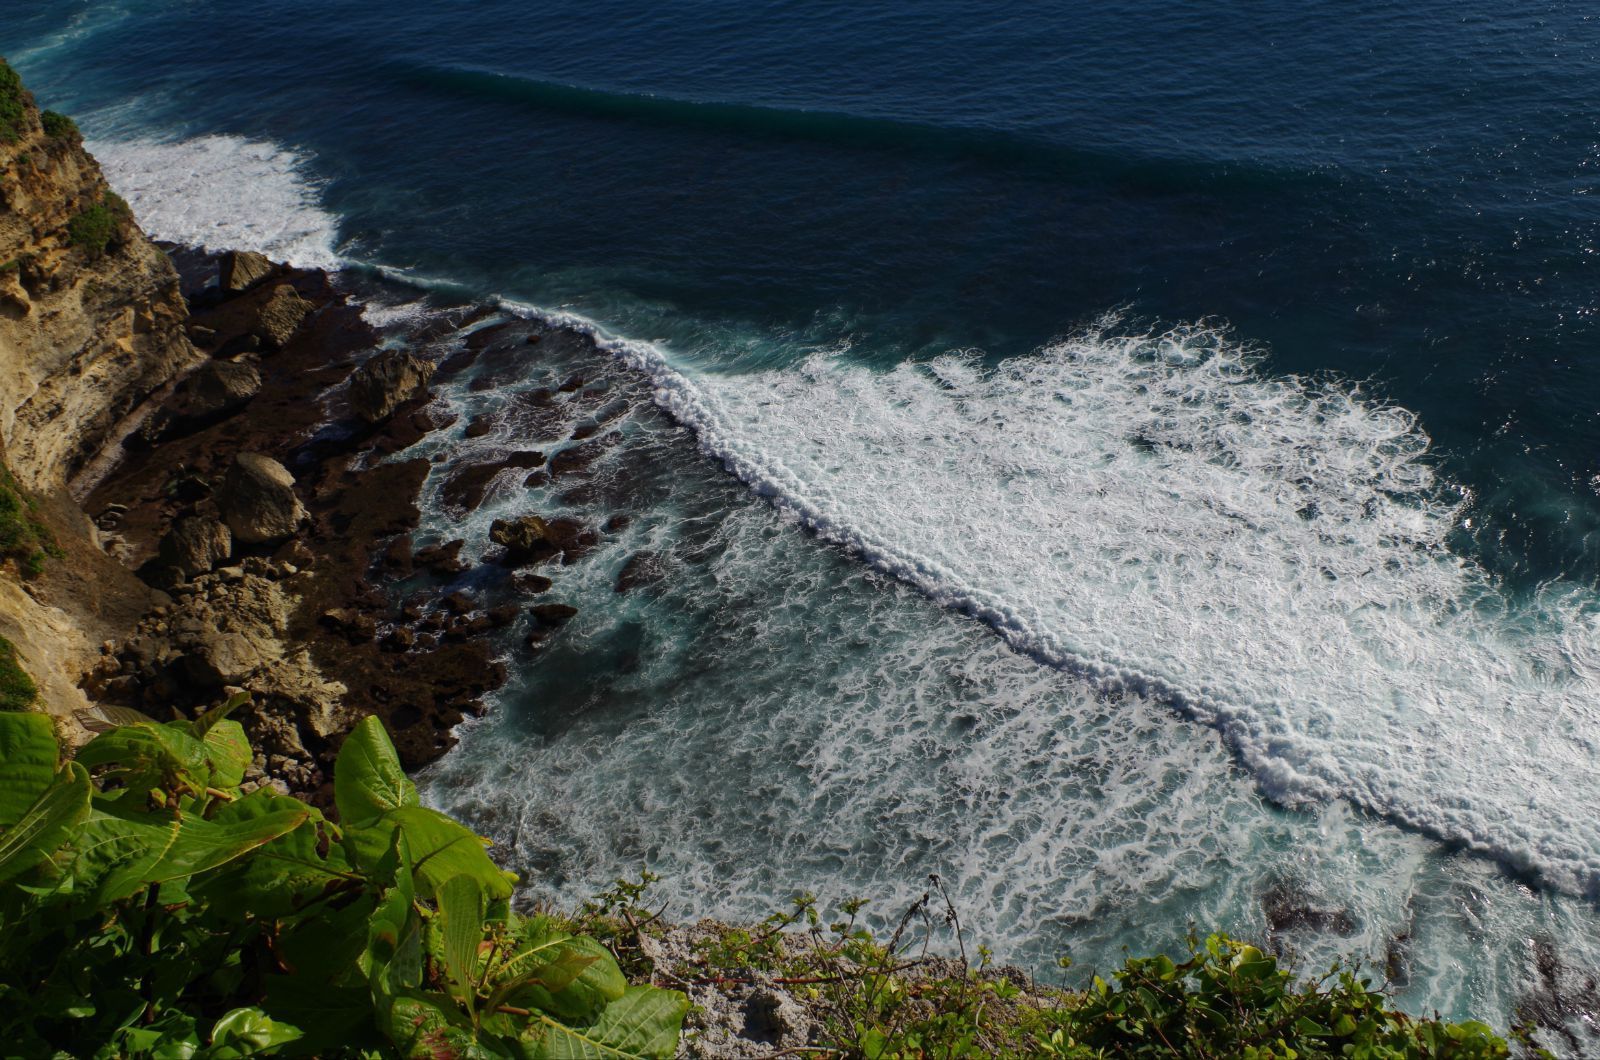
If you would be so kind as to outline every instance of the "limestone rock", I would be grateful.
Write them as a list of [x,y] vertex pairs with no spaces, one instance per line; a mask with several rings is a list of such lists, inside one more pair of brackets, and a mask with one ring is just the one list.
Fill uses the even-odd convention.
[[232,535],[228,527],[217,519],[200,516],[187,516],[177,520],[160,542],[158,553],[161,566],[175,576],[174,581],[186,581],[201,573],[211,570],[230,556],[232,549]]
[[254,453],[241,453],[235,459],[217,496],[217,503],[229,528],[237,540],[253,544],[277,541],[293,535],[308,514],[294,492],[294,478],[283,465],[269,457]]
[[532,557],[544,553],[553,552],[547,541],[548,525],[543,518],[530,514],[511,519],[495,519],[491,525],[490,537],[493,542],[505,548],[509,558],[515,561]]
[[253,331],[269,349],[280,349],[288,343],[305,318],[314,308],[312,303],[302,298],[291,285],[281,284],[272,291],[271,295],[261,307]]
[[250,251],[235,251],[224,254],[219,267],[219,284],[222,290],[230,292],[243,292],[266,278],[276,271],[276,266],[262,254]]
[[389,417],[400,404],[424,395],[435,370],[433,363],[410,353],[394,350],[378,354],[361,366],[351,377],[349,385],[349,400],[352,408],[363,420],[376,424]]

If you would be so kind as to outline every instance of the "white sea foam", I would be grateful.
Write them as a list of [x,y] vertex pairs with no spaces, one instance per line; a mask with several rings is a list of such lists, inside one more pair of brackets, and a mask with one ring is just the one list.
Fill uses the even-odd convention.
[[1261,374],[1251,354],[1217,331],[1194,327],[1164,334],[1118,334],[1113,324],[990,369],[960,354],[881,373],[821,355],[793,368],[739,375],[678,369],[656,346],[611,338],[581,319],[563,319],[594,331],[620,356],[655,376],[658,399],[743,480],[818,530],[946,604],[980,616],[1016,647],[1050,663],[1161,697],[1222,732],[1269,796],[1291,805],[1339,797],[1588,897],[1600,897],[1600,822],[1590,813],[1600,732],[1597,620],[1592,594],[1552,587],[1535,606],[1512,608],[1482,571],[1445,547],[1465,501],[1434,476],[1425,435],[1410,414],[1343,385]]
[[207,249],[247,249],[304,267],[337,268],[342,262],[336,251],[336,218],[319,204],[320,189],[300,154],[278,145],[231,136],[210,135],[180,140],[139,139],[94,141],[88,144],[114,189],[128,200],[143,229],[155,239]]

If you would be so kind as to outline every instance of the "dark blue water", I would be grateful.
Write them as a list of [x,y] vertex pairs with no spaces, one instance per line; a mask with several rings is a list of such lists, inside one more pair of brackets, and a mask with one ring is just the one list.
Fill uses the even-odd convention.
[[873,357],[958,344],[1015,354],[1115,304],[1162,322],[1217,317],[1272,348],[1276,368],[1372,378],[1393,399],[1418,412],[1482,499],[1483,552],[1497,569],[1525,578],[1595,574],[1597,429],[1587,394],[1594,393],[1597,98],[1592,76],[1600,29],[1586,5],[1363,4],[1079,5],[897,4],[890,11],[816,3],[358,5],[226,4],[13,3],[0,41],[45,99],[85,114],[134,100],[140,126],[236,132],[312,151],[345,235],[359,251],[546,302],[602,281],[627,295],[738,323],[803,329],[822,311],[859,319]]
[[[722,526],[730,567],[584,636],[590,659],[661,652],[632,679],[571,657],[567,676],[529,673],[503,715],[537,719],[555,692],[587,702],[596,732],[569,742],[516,729],[470,739],[448,776],[489,819],[517,763],[580,760],[652,773],[661,752],[741,754],[709,735],[784,721],[811,743],[771,751],[793,811],[747,820],[723,804],[766,783],[758,764],[723,785],[625,783],[626,800],[665,834],[727,833],[673,866],[720,912],[822,875],[869,887],[961,862],[967,897],[999,906],[993,925],[1020,950],[1167,942],[1188,914],[1260,927],[1259,892],[1281,875],[1365,894],[1358,939],[1302,947],[1375,956],[1400,933],[1434,957],[1408,1002],[1504,1015],[1522,987],[1526,939],[1588,925],[1599,851],[1586,836],[1546,859],[1564,825],[1534,802],[1593,802],[1596,718],[1585,713],[1600,567],[1600,338],[1597,297],[1600,23],[1584,4],[1035,4],[555,3],[198,5],[135,0],[10,3],[0,45],[45,104],[72,113],[101,141],[231,136],[289,149],[332,219],[341,257],[588,319],[669,353],[655,381],[690,380],[673,411],[750,485],[926,595],[986,617],[1014,647],[794,531],[709,462],[678,448],[674,500],[651,499],[664,541],[702,520]],[[1092,342],[1059,372],[1037,351],[1114,311],[1118,336],[1204,323],[1203,348],[1250,346],[1262,359],[1241,392],[1177,369],[1148,378]],[[839,811],[839,712],[793,704],[797,688],[813,700],[854,704],[856,753],[897,749],[931,766],[793,857],[791,873],[770,867],[798,820]],[[675,855],[622,836],[636,823],[602,816],[591,829],[521,825],[532,864],[567,865],[566,894],[616,871],[607,859]],[[933,363],[955,349],[985,365],[1038,363],[1017,390],[946,373],[942,406],[898,366]],[[1117,842],[1088,822],[1109,805],[1140,822],[1143,868],[1060,859],[1050,852]],[[1136,674],[1138,752],[1094,725],[1124,725],[1081,675]],[[1446,782],[1473,786],[1543,791],[1525,807],[1456,820]],[[1348,670],[1365,675],[1318,712],[1231,723],[1230,704],[1312,700]],[[1071,447],[1112,422],[1145,453],[1191,453],[1079,481],[1078,469],[1122,467],[1126,452]],[[1315,497],[1298,519],[1354,505],[1341,528],[1314,540],[1270,511],[1293,489]],[[1140,762],[1126,788],[1154,787],[1166,809],[1134,809],[1083,762]],[[992,705],[992,757],[937,721],[971,700]],[[806,424],[835,421],[818,446],[853,438],[856,473],[807,463]],[[991,562],[929,544],[934,517],[976,525]],[[1532,774],[1498,776],[1487,745],[1527,735]],[[1410,411],[1398,451],[1365,449],[1386,404]],[[1174,525],[1204,548],[1131,547],[1105,529],[1120,524],[1149,539]],[[1046,714],[1064,751],[1010,774]],[[876,831],[913,806],[945,823],[900,841]],[[1018,468],[1016,485],[946,510],[937,499]],[[1242,582],[1280,586],[1219,605],[1192,629],[1169,603],[1205,609]],[[1302,408],[1310,393],[1361,406],[1353,426]],[[1047,431],[1053,387],[1092,410]],[[1021,815],[990,786],[1003,774],[1041,800]],[[1218,808],[1202,822],[1180,816],[1192,783]],[[899,487],[921,523],[868,503]],[[1069,555],[1086,596],[1039,567]],[[639,422],[640,445],[672,445],[669,425]],[[778,658],[777,687],[757,695],[744,682]],[[974,427],[1006,416],[1014,454]],[[1496,875],[1507,865],[1551,887],[1535,894]],[[1473,902],[1495,907],[1492,930],[1458,912]],[[926,448],[897,415],[925,408]],[[1307,656],[1267,642],[1287,625]],[[1064,825],[1050,807],[1081,806],[1086,817]],[[248,214],[248,182],[222,198]],[[606,800],[569,776],[567,797]],[[1546,728],[1571,746],[1532,746]]]

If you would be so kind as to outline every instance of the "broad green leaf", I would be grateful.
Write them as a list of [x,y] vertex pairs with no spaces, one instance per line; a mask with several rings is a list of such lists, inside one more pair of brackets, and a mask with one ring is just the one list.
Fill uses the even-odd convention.
[[216,725],[231,715],[234,711],[250,701],[249,693],[239,692],[223,703],[206,711],[190,723],[190,731],[195,737],[203,739]]
[[683,1021],[688,1011],[688,1000],[682,993],[646,986],[632,986],[620,999],[609,1004],[597,1021],[587,1027],[572,1027],[537,1012],[522,1040],[530,1049],[528,1055],[539,1060],[648,1060],[675,1055]]
[[458,1013],[436,1003],[435,999],[414,995],[397,997],[389,1013],[385,1029],[403,1056],[418,1058],[451,1058],[455,1060],[500,1060],[504,1055],[477,1043],[471,1026]]
[[477,969],[479,944],[483,939],[483,896],[480,884],[470,876],[461,875],[448,879],[438,890],[438,914],[442,943],[439,955],[449,982],[449,992],[471,1010]]
[[484,840],[447,816],[426,807],[406,806],[389,811],[362,827],[345,829],[356,863],[365,866],[375,864],[390,848],[392,834],[397,830],[404,834],[419,895],[425,898],[436,898],[438,888],[451,877],[465,874],[477,881],[488,899],[508,898],[512,892],[512,877],[495,866],[486,853]]
[[268,975],[263,977],[264,997],[259,1006],[274,1020],[288,1023],[303,1032],[291,1051],[297,1055],[357,1055],[359,1046],[375,1041],[377,1029],[373,1022],[372,996],[364,986],[330,986],[319,977],[308,974],[294,975]]
[[9,880],[53,854],[69,837],[72,830],[89,815],[91,783],[87,771],[75,763],[69,763],[18,820],[0,835],[0,883]]
[[113,803],[95,805],[89,817],[78,830],[70,849],[69,872],[75,879],[96,890],[99,903],[106,904],[128,897],[147,884],[152,873],[177,838],[180,824],[178,815],[172,811],[146,812]]
[[45,789],[52,785],[59,768],[59,751],[50,717],[39,712],[0,712],[0,828],[9,828],[19,820]]
[[151,883],[196,875],[218,867],[299,827],[311,816],[307,807],[277,809],[261,815],[241,811],[242,801],[222,804],[211,821],[192,814],[182,815],[177,836],[160,863],[151,871]]
[[216,1021],[211,1034],[210,1060],[230,1060],[261,1055],[302,1037],[300,1029],[286,1022],[274,1020],[259,1007],[234,1008]]
[[347,859],[342,843],[336,841],[337,829],[317,811],[294,799],[262,788],[232,805],[236,821],[265,816],[286,809],[303,809],[309,814],[304,824],[262,846],[251,855],[204,879],[199,888],[217,909],[234,914],[282,919],[333,890],[356,890],[368,885]]
[[246,735],[240,723],[230,720],[216,720],[202,735],[212,769],[211,785],[222,788],[235,788],[241,783],[252,759],[252,752]]
[[77,760],[87,768],[109,767],[107,772],[136,792],[179,782],[196,791],[203,790],[210,782],[210,769],[205,743],[172,725],[136,724],[117,728],[98,736],[77,753]]
[[379,719],[369,715],[350,732],[340,750],[335,765],[335,800],[342,822],[348,826],[369,822],[385,812],[419,804],[415,785],[405,776],[394,748]]
[[571,935],[555,926],[548,917],[529,917],[518,928],[514,952],[497,972],[490,1007],[508,1003],[516,1007],[539,1009],[571,1024],[582,1025],[596,1021],[605,1005],[623,997],[627,983],[610,952],[591,938]]

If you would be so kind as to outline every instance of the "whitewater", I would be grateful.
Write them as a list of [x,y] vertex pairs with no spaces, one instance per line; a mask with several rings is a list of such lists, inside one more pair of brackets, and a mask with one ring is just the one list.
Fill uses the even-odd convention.
[[[1592,901],[1600,894],[1600,830],[1591,813],[1600,688],[1600,607],[1586,588],[1557,582],[1514,597],[1451,544],[1473,521],[1473,497],[1442,475],[1417,417],[1353,381],[1271,374],[1263,353],[1209,323],[1154,331],[1112,315],[1028,355],[999,361],[965,350],[881,368],[860,364],[848,339],[783,346],[782,367],[728,371],[713,348],[631,340],[575,306],[552,308],[501,298],[501,310],[587,333],[671,420],[629,419],[636,460],[673,483],[656,511],[616,547],[706,554],[650,603],[614,595],[604,563],[573,567],[574,651],[640,627],[660,634],[615,680],[637,707],[613,715],[551,702],[552,723],[534,732],[508,710],[472,724],[426,782],[429,800],[475,821],[542,896],[575,902],[630,866],[650,864],[679,915],[763,916],[788,888],[878,896],[889,916],[934,865],[1005,953],[1045,960],[1063,944],[1103,965],[1125,946],[1162,947],[1186,921],[1262,933],[1261,897],[1284,885],[1351,914],[1348,932],[1296,938],[1308,961],[1412,952],[1408,1004],[1464,1014],[1509,1013],[1523,984],[1512,939],[1559,938],[1579,962],[1595,963]],[[151,235],[188,245],[248,247],[304,265],[348,264],[306,159],[281,145],[211,138],[90,144]],[[481,543],[490,520],[558,499],[498,494],[459,526],[435,510],[427,526]],[[463,418],[514,404],[506,392],[443,394]],[[553,446],[512,426],[504,436],[426,445]],[[678,423],[713,460],[683,458]],[[378,266],[418,290],[450,284]],[[723,467],[761,502],[735,502]],[[418,304],[374,307],[375,318],[425,311]]]

